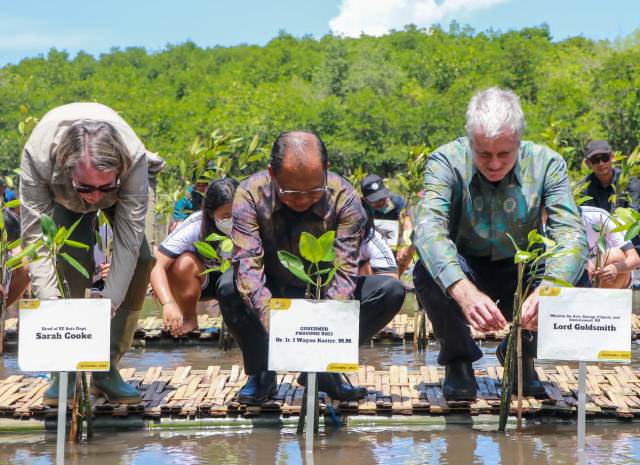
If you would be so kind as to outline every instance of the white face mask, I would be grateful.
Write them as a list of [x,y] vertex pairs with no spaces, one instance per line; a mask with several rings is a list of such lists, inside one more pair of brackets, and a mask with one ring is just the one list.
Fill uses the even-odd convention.
[[218,229],[219,230],[224,234],[228,236],[229,236],[232,228],[232,218],[228,218],[220,220],[221,219],[215,218],[214,217],[215,224]]

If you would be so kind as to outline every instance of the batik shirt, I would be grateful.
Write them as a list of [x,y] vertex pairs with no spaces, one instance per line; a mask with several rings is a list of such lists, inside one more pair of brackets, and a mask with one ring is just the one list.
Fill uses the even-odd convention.
[[[359,197],[351,185],[338,175],[328,171],[327,178],[328,190],[319,201],[303,213],[296,213],[280,202],[268,171],[262,171],[245,180],[237,189],[233,206],[233,226],[231,235],[234,245],[232,261],[236,275],[237,288],[245,303],[262,316],[267,309],[272,295],[282,297],[285,288],[305,288],[306,285],[280,264],[277,254],[278,250],[285,250],[302,258],[299,252],[299,241],[302,232],[307,232],[317,237],[328,231],[336,231],[335,241],[336,259],[341,265],[330,284],[323,290],[323,297],[329,299],[353,299],[358,266],[358,252],[365,218]],[[310,263],[303,260],[306,269]]]
[[545,233],[560,245],[560,250],[572,250],[572,252],[546,261],[546,275],[572,283],[576,282],[583,271],[587,253],[585,230],[573,198],[564,161],[560,155],[548,148],[526,141],[521,142],[515,166],[501,181],[494,183],[487,180],[475,167],[469,140],[463,137],[441,147],[430,155],[425,173],[424,194],[418,206],[413,240],[423,263],[443,290],[465,277],[458,261],[458,255],[483,257],[498,260],[514,257],[516,251],[507,234],[511,235],[520,248],[527,248],[527,235],[532,230],[542,231],[541,215],[543,207],[550,214]]

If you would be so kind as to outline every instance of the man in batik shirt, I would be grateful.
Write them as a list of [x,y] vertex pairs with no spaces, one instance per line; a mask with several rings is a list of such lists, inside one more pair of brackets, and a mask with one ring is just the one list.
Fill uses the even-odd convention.
[[[550,214],[545,233],[568,253],[547,261],[545,275],[570,283],[588,282],[584,270],[587,254],[585,231],[571,192],[565,161],[549,148],[521,140],[525,125],[524,116],[517,97],[513,92],[492,88],[479,93],[472,98],[467,111],[465,128],[467,135],[439,148],[429,156],[425,176],[424,195],[419,203],[413,241],[421,259],[414,272],[414,282],[419,300],[426,309],[440,344],[439,364],[446,366],[443,392],[449,400],[470,400],[476,397],[476,383],[471,363],[481,358],[482,353],[471,337],[468,324],[481,332],[502,330],[512,316],[517,274],[513,258],[516,252],[507,234],[511,235],[520,248],[526,248],[528,231],[541,229],[542,208]],[[526,395],[544,395],[544,387],[536,377],[533,360],[536,354],[536,338],[539,286],[527,297],[522,309],[523,339],[523,388]],[[496,352],[500,361],[506,347],[503,343]]]
[[[329,171],[326,148],[318,136],[307,132],[288,132],[278,136],[273,146],[268,170],[257,173],[242,183],[237,189],[233,207],[233,225],[231,235],[234,244],[232,266],[219,281],[218,295],[223,318],[242,349],[245,371],[250,377],[238,396],[239,403],[261,404],[273,394],[276,384],[275,372],[267,371],[269,302],[272,297],[304,298],[306,285],[282,266],[276,253],[282,249],[300,257],[299,242],[302,231],[318,237],[328,231],[336,231],[334,244],[337,263],[341,264],[332,281],[323,291],[323,299],[355,299],[361,301],[359,334],[360,342],[367,340],[385,326],[399,310],[404,300],[404,288],[398,280],[386,275],[357,276],[359,251],[364,222],[364,214],[358,194],[343,178]],[[366,388],[346,386],[338,375],[321,372],[318,376],[319,388],[335,400],[356,400],[366,395]]]

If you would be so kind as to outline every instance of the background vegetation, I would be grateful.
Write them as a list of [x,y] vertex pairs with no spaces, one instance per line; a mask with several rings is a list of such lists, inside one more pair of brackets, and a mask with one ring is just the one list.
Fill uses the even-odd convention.
[[51,107],[75,101],[99,101],[116,109],[135,129],[149,149],[173,161],[187,155],[196,138],[207,141],[215,127],[224,133],[245,136],[246,144],[257,134],[262,148],[268,145],[279,131],[304,127],[318,132],[327,144],[334,169],[350,176],[358,168],[388,176],[405,170],[407,155],[412,146],[435,147],[462,134],[466,104],[474,91],[493,85],[512,88],[521,96],[528,121],[527,139],[570,148],[562,151],[572,167],[578,169],[583,148],[591,138],[607,138],[614,148],[628,154],[640,141],[640,33],[615,43],[594,41],[580,37],[555,42],[546,26],[507,32],[477,32],[452,23],[448,30],[437,28],[429,32],[410,26],[382,37],[340,38],[329,35],[319,39],[295,38],[283,32],[264,47],[244,45],[232,47],[201,48],[190,41],[152,54],[142,48],[115,49],[96,58],[82,52],[72,59],[63,51],[51,50],[46,57],[31,58],[0,68],[0,172],[6,174],[18,166],[21,147],[28,133],[22,134],[15,128],[29,115],[39,118]]

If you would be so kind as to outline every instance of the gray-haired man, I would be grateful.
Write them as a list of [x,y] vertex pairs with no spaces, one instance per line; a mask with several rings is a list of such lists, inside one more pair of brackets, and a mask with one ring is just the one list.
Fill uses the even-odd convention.
[[[585,231],[571,192],[564,160],[549,148],[520,140],[526,123],[518,98],[513,92],[492,88],[476,94],[471,100],[466,116],[466,136],[439,148],[429,156],[425,175],[424,194],[419,204],[414,233],[414,244],[421,258],[414,272],[414,283],[419,300],[426,309],[441,347],[438,362],[447,367],[443,390],[449,400],[475,399],[477,386],[471,364],[482,356],[469,331],[468,324],[480,331],[501,330],[512,316],[517,276],[513,258],[515,250],[507,234],[511,235],[519,247],[526,248],[528,231],[541,229],[542,208],[549,213],[546,234],[572,253],[546,262],[546,275],[572,283],[587,279],[584,270],[587,254]],[[535,375],[533,363],[535,355],[535,334],[524,330],[523,345],[524,392],[528,395],[544,395],[544,388]],[[524,329],[536,331],[537,326],[538,292],[536,288],[524,302],[522,320]],[[498,348],[499,359],[503,348]]]
[[[52,216],[57,225],[70,227],[77,219],[82,218],[71,239],[90,245],[89,251],[72,248],[66,250],[89,271],[93,271],[93,249],[96,213],[100,209],[110,216],[114,234],[110,273],[106,281],[103,297],[110,298],[115,315],[111,323],[111,363],[109,373],[94,372],[92,387],[116,403],[135,403],[140,401],[140,394],[120,377],[116,364],[130,347],[153,264],[153,258],[145,237],[145,216],[148,208],[150,179],[163,168],[163,161],[147,150],[129,125],[112,108],[96,103],[73,103],[50,110],[36,126],[25,146],[22,158],[20,190],[21,202],[22,235],[26,246],[43,237],[39,219],[43,213]],[[35,297],[46,299],[59,297],[51,260],[42,260],[29,265]],[[64,263],[61,271],[69,285],[71,297],[83,297],[85,288],[91,287],[91,282]],[[45,393],[44,402],[49,405],[57,404],[58,380],[55,375],[49,388]]]

